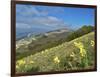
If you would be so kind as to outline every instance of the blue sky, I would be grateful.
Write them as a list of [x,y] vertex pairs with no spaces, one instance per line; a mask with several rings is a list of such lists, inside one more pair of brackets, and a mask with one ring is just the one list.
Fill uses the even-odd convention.
[[94,9],[90,8],[81,8],[65,7],[45,6],[33,5],[29,5],[17,4],[16,7],[16,27],[19,28],[23,28],[21,29],[27,28],[27,29],[36,27],[37,28],[41,28],[39,27],[49,29],[68,28],[72,28],[75,29],[79,28],[84,25],[90,25],[94,26],[94,16],[95,14]]

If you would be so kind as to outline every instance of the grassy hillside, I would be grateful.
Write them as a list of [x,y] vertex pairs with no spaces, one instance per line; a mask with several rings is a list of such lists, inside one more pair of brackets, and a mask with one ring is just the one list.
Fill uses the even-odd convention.
[[69,42],[66,42],[62,44],[52,48],[46,49],[45,50],[29,56],[19,60],[17,60],[16,65],[16,71],[19,72],[41,72],[60,71],[71,70],[75,69],[73,70],[80,69],[86,69],[93,68],[94,66],[95,59],[93,58],[95,58],[94,53],[95,55],[94,44],[94,32],[92,32],[83,36],[73,40]]
[[56,30],[49,32],[47,32],[43,34],[36,35],[35,37],[33,36],[22,39],[16,42],[16,58],[17,60],[22,58],[25,57],[30,56],[28,55],[34,54],[38,52],[42,52],[41,51],[46,49],[49,48],[54,47],[66,41],[68,34],[72,31],[70,31],[66,29],[58,29],[60,30]]

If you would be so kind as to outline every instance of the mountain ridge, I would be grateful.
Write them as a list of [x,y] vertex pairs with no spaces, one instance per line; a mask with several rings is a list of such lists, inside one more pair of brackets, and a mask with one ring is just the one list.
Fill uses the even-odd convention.
[[20,40],[16,42],[16,52],[18,55],[24,53],[30,52],[31,54],[31,52],[35,53],[37,53],[33,51],[40,51],[45,49],[46,48],[54,47],[55,46],[62,43],[66,40],[67,36],[71,31],[67,29],[63,28],[64,29],[59,29],[52,31],[47,32],[42,34],[34,35],[27,36],[27,37]]

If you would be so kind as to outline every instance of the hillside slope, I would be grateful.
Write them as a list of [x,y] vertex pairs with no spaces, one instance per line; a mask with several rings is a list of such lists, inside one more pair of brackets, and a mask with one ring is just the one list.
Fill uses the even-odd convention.
[[90,69],[94,68],[95,56],[94,57],[95,52],[94,47],[94,32],[92,32],[90,33],[85,35],[81,37],[76,39],[69,42],[66,42],[62,44],[52,48],[46,49],[43,51],[39,52],[35,54],[24,58],[17,61],[16,64],[16,69],[17,73],[20,72],[43,72],[58,71],[72,70],[83,69]]
[[24,57],[28,56],[32,54],[34,54],[41,51],[42,50],[56,46],[64,42],[65,42],[65,41],[67,37],[70,32],[69,30],[65,29],[58,29],[60,30],[56,30],[44,33],[45,34],[34,35],[36,36],[32,35],[27,37],[20,40],[16,42],[16,59],[20,59]]

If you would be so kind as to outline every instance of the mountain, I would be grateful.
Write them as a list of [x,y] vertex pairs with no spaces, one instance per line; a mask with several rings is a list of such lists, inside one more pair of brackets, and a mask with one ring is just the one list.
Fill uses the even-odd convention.
[[16,53],[17,59],[18,59],[28,56],[32,54],[34,54],[48,48],[54,47],[66,41],[67,37],[71,31],[67,29],[61,28],[63,29],[58,29],[53,31],[49,31],[45,33],[41,33],[37,35],[31,34],[33,33],[26,35],[28,36],[23,38],[23,39],[16,41]]
[[35,28],[26,29],[28,28],[22,29],[24,28],[17,28],[16,31],[16,40],[19,40],[23,38],[27,37],[28,33],[29,34],[39,35],[37,34],[48,32],[50,30],[38,28],[34,27]]

